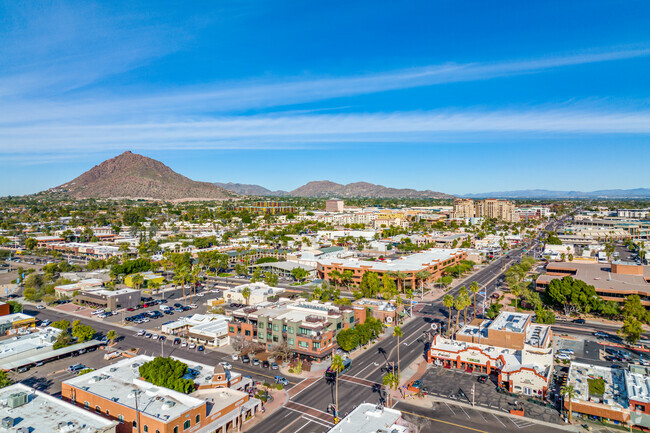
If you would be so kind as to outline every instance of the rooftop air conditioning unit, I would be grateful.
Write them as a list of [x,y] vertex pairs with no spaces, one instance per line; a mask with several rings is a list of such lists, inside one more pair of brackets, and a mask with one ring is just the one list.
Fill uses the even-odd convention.
[[1,419],[1,426],[6,429],[6,428],[10,428],[14,426],[15,421],[14,418],[8,416]]

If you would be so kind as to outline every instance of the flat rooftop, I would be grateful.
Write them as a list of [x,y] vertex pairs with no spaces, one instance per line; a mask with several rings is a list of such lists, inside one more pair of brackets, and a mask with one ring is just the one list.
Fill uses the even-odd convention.
[[368,403],[363,403],[358,406],[336,425],[330,429],[328,433],[375,433],[379,432],[404,433],[408,432],[407,423],[401,420],[401,412],[390,408],[382,407]]
[[626,387],[629,399],[639,402],[650,403],[650,376],[645,374],[635,373],[626,370],[625,375]]
[[[14,419],[15,429],[23,428],[27,431],[42,433],[57,433],[68,432],[91,433],[107,431],[113,431],[117,423],[59,399],[41,392],[22,384],[15,384],[4,388],[0,389],[0,400],[3,404],[0,408],[0,418],[10,417]],[[20,406],[12,408],[6,405],[9,397],[18,394],[27,394],[27,403]],[[3,429],[3,431],[16,431],[13,429]]]
[[523,333],[526,328],[527,323],[530,321],[531,315],[526,313],[510,312],[502,312],[493,320],[489,326],[489,330],[506,331],[517,333]]
[[553,272],[553,269],[575,270],[575,274],[573,278],[581,280],[597,289],[629,292],[634,291],[650,292],[650,266],[643,266],[643,275],[634,275],[618,273],[612,273],[610,264],[598,263],[579,263],[575,262],[560,262],[547,265],[547,274],[538,276],[537,282],[548,283],[554,279],[560,279],[564,276],[548,275],[548,272]]
[[367,267],[378,271],[389,272],[395,272],[399,271],[406,272],[417,272],[428,266],[451,259],[462,253],[462,250],[456,249],[450,249],[435,248],[414,254],[391,261],[374,261],[343,259],[336,258],[319,260],[320,264],[328,265],[339,264],[344,267],[349,268],[358,268]]
[[[124,359],[108,366],[83,375],[72,378],[64,382],[69,385],[89,392],[107,400],[112,400],[134,410],[136,405],[135,399],[138,398],[138,410],[153,418],[157,418],[164,422],[177,418],[187,411],[203,406],[204,400],[141,380],[138,369],[143,364],[153,359],[153,357],[141,355],[130,359]],[[187,362],[189,368],[192,368],[192,362]]]
[[589,401],[589,379],[595,379],[602,378],[605,384],[605,391],[601,398],[591,395],[591,401],[595,402],[599,402],[618,409],[624,409],[628,407],[628,399],[626,387],[625,372],[621,369],[614,369],[607,367],[575,362],[573,362],[569,370],[568,380],[568,384],[573,386],[576,392],[575,400]]

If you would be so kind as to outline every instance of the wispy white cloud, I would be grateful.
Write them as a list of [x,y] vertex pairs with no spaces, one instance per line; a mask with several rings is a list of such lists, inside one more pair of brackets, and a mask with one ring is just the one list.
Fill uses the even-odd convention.
[[[13,108],[0,113],[0,125],[20,122],[93,120],[110,116],[116,120],[132,119],[134,115],[143,120],[181,119],[209,114],[273,108],[290,105],[411,88],[461,82],[475,81],[526,74],[533,74],[564,67],[650,56],[650,48],[635,49],[616,49],[536,59],[485,63],[450,63],[376,73],[329,78],[300,77],[272,79],[253,79],[215,84],[208,84],[126,96],[116,96],[107,91],[82,92],[60,98],[53,97],[43,100],[37,98],[5,97],[4,104]],[[126,68],[133,60],[128,56],[122,59]],[[11,79],[7,79],[6,87],[11,87]],[[0,76],[0,90],[4,80]]]
[[0,137],[0,154],[15,154],[17,149],[26,154],[56,151],[63,152],[91,152],[130,149],[134,150],[197,149],[285,149],[338,146],[342,143],[382,142],[407,143],[437,142],[453,137],[475,137],[484,133],[499,137],[509,137],[525,134],[529,137],[551,135],[650,134],[650,112],[592,112],[567,108],[520,111],[447,111],[329,115],[323,114],[286,116],[268,115],[237,117],[222,117],[209,120],[157,123],[25,126],[4,128]]

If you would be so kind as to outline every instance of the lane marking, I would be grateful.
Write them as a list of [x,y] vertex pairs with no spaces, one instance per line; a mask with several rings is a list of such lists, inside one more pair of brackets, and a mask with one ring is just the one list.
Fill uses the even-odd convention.
[[447,407],[452,413],[455,417],[456,415],[456,414],[454,410],[445,402],[444,402]]
[[450,425],[468,430],[469,430],[481,433],[489,433],[486,431],[482,430],[463,425],[430,417],[413,413],[411,412],[401,410],[402,413],[421,418],[424,418],[432,421]]
[[492,415],[503,427],[507,427],[505,425],[496,415],[492,414]]
[[[299,410],[285,406],[283,407],[286,409],[300,414],[307,419],[308,419],[313,422],[319,424],[321,423],[319,422],[327,423],[333,426],[334,424],[335,423],[330,423],[329,421],[318,419],[320,421],[316,421],[316,418]],[[324,424],[320,424],[326,426],[324,427],[330,427]]]
[[472,419],[471,418],[467,412],[466,412],[462,406],[459,406],[460,408],[463,412],[468,418],[468,419]]

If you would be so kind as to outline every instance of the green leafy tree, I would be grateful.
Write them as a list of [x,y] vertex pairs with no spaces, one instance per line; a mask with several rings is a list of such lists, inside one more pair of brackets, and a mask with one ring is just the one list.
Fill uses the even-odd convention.
[[11,314],[20,313],[23,311],[23,306],[20,302],[11,300],[9,300],[8,303],[10,306],[10,310]]
[[33,238],[27,238],[25,241],[25,245],[28,250],[32,250],[37,246],[38,242]]
[[276,287],[279,281],[279,276],[271,272],[266,272],[264,275],[264,280],[265,284],[270,285],[268,286]]
[[373,272],[365,272],[362,277],[361,282],[359,287],[362,297],[369,298],[375,298],[379,292],[381,287],[381,282],[377,273]]
[[9,386],[13,383],[6,371],[0,370],[0,388],[3,388]]
[[556,319],[555,315],[553,311],[548,309],[539,308],[536,312],[536,322],[542,324],[554,324],[556,323]]
[[382,384],[386,387],[387,401],[389,408],[391,404],[390,397],[390,389],[396,390],[399,388],[400,380],[399,373],[389,372],[382,378]]
[[624,319],[622,328],[618,332],[619,335],[622,336],[627,343],[633,345],[637,343],[643,334],[643,330],[642,323],[633,316],[628,316]]
[[60,329],[65,332],[70,328],[70,322],[64,319],[62,319],[62,320],[54,322],[49,326],[59,329]]
[[633,317],[644,323],[648,323],[648,313],[647,311],[641,302],[639,295],[630,295],[627,296],[622,308],[622,313],[624,317]]
[[91,326],[81,323],[77,323],[75,327],[73,324],[72,332],[72,336],[77,338],[77,342],[85,342],[91,340],[94,336],[96,332]]
[[55,350],[61,348],[66,347],[72,344],[72,339],[70,335],[67,331],[62,331],[58,336],[53,346],[54,351]]
[[292,268],[291,273],[295,280],[300,282],[304,281],[307,277],[308,276],[308,272],[304,269],[300,267],[297,267],[293,269]]
[[145,380],[155,385],[164,387],[187,394],[194,391],[194,382],[190,379],[184,379],[183,377],[187,372],[188,366],[180,361],[169,358],[157,357],[139,367],[140,376]]

